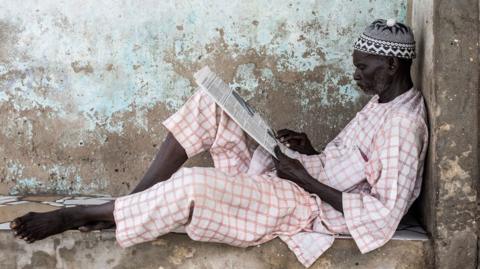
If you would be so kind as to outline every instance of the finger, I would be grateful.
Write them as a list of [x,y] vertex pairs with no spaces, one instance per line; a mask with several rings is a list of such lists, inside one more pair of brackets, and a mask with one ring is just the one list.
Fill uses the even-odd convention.
[[282,142],[285,142],[296,143],[298,144],[303,142],[306,139],[300,134],[288,134],[278,139]]
[[299,133],[286,129],[282,130],[280,130],[277,134],[276,138],[280,140],[281,141],[286,141],[294,139],[303,139],[303,136]]
[[299,152],[303,150],[303,149],[304,148],[299,145],[292,145],[294,144],[290,145],[289,149],[291,149],[291,150]]
[[273,161],[275,169],[277,172],[281,170],[281,166],[280,162],[276,157],[272,156]]
[[274,151],[275,155],[277,158],[278,159],[279,159],[281,155],[281,151],[278,145],[276,147],[275,145]]
[[280,142],[285,143],[288,139],[289,134],[287,134],[283,136],[278,136],[276,137]]
[[286,157],[286,155],[281,151],[279,146],[277,145],[274,150],[277,157],[279,161],[280,161]]
[[283,136],[278,138],[280,142],[284,143],[288,142],[292,142],[293,141],[292,134],[287,134]]
[[293,133],[295,134],[290,134],[290,137],[288,138],[292,139],[302,141],[300,140],[305,140],[305,136],[303,134],[299,133]]
[[286,134],[282,136],[279,136],[278,139],[282,142],[286,142],[290,140],[291,138],[291,134]]
[[278,131],[277,132],[277,137],[282,137],[293,132],[294,131],[292,131],[288,129],[282,129]]
[[278,170],[279,161],[277,159],[277,157],[276,159],[273,155],[272,158],[275,168]]

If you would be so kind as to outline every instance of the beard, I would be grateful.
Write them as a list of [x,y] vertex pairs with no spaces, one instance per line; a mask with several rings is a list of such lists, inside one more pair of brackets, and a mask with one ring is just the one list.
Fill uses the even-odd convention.
[[374,74],[373,85],[372,84],[369,90],[370,90],[374,93],[379,95],[389,88],[392,83],[393,79],[393,77],[389,74],[388,74],[386,70],[380,70]]

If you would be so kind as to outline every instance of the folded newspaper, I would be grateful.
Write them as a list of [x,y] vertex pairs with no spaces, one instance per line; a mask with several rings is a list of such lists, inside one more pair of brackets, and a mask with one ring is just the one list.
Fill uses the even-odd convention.
[[261,146],[271,154],[271,155],[276,157],[274,150],[275,146],[279,146],[282,152],[290,156],[292,151],[286,147],[276,139],[274,131],[258,113],[234,90],[229,87],[223,80],[210,70],[207,65],[193,75],[198,85],[208,94],[212,97],[215,101],[240,127]]

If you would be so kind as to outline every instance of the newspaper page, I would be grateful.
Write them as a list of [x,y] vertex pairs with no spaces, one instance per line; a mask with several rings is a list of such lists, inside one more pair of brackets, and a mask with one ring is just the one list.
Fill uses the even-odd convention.
[[261,146],[268,151],[271,155],[276,157],[274,150],[275,146],[279,146],[282,152],[290,155],[288,148],[287,148],[275,138],[275,133],[271,127],[266,122],[236,91],[232,89],[220,78],[210,70],[208,66],[206,66],[194,74],[194,78],[199,86],[214,99],[219,106],[249,135]]

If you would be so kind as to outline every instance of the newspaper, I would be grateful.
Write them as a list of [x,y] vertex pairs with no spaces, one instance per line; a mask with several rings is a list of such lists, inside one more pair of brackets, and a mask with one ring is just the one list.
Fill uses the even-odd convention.
[[215,101],[240,127],[261,146],[273,156],[276,157],[274,150],[275,146],[279,146],[281,151],[291,156],[290,150],[277,140],[274,131],[258,113],[234,90],[229,87],[223,80],[210,70],[208,66],[206,66],[194,74],[195,79],[200,88],[210,95]]

